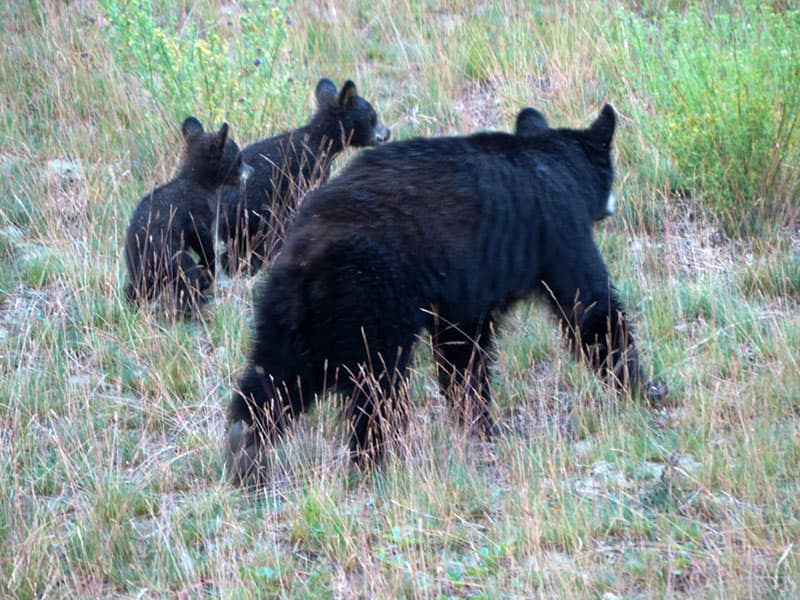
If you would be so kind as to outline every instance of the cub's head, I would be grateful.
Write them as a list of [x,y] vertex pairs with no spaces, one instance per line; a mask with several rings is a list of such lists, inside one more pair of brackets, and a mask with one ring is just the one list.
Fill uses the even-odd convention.
[[217,132],[205,132],[203,127],[199,120],[193,116],[188,116],[182,124],[182,132],[185,146],[181,172],[202,183],[214,187],[225,185],[235,185],[246,180],[252,172],[252,167],[242,162],[239,148],[232,138],[228,136],[229,129],[227,122],[223,124]]
[[392,131],[379,121],[377,114],[370,103],[358,95],[356,85],[348,79],[339,91],[330,79],[324,78],[317,83],[315,94],[318,107],[314,119],[327,129],[335,130],[345,144],[357,147],[374,146],[389,140]]

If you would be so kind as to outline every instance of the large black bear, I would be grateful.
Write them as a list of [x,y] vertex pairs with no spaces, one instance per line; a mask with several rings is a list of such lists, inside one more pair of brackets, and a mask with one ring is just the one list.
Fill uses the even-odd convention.
[[273,439],[325,389],[335,388],[346,397],[351,430],[350,449],[354,460],[379,460],[387,434],[402,418],[405,404],[400,388],[417,334],[425,327],[430,332],[440,386],[461,420],[481,433],[491,434],[489,369],[497,320],[515,301],[537,294],[548,301],[561,321],[575,353],[616,386],[632,389],[640,385],[642,373],[632,332],[593,237],[593,223],[608,214],[614,173],[610,149],[616,120],[612,106],[605,106],[588,130],[550,129],[540,113],[528,108],[517,117],[517,134],[491,133],[398,142],[360,153],[337,177],[305,199],[289,231],[285,247],[275,261],[256,304],[251,357],[228,409],[227,465],[234,483],[248,481]]
[[254,273],[277,252],[283,241],[285,224],[293,216],[299,199],[309,190],[327,181],[333,159],[348,146],[359,147],[374,146],[389,139],[391,131],[378,120],[376,112],[368,101],[358,95],[355,84],[348,79],[339,92],[331,80],[322,78],[316,87],[317,110],[308,124],[295,130],[248,145],[243,150],[243,159],[256,170],[242,191],[230,190],[223,193],[223,210],[219,227],[220,238],[227,243],[227,249],[220,259],[227,272],[235,273],[244,265],[249,272]]
[[[182,127],[185,148],[183,158],[176,177],[171,181],[153,190],[142,197],[131,218],[125,237],[125,257],[130,281],[125,288],[126,299],[137,305],[140,300],[152,300],[166,290],[170,292],[168,306],[177,314],[191,314],[207,301],[203,291],[211,285],[214,275],[214,241],[212,230],[216,201],[216,190],[223,185],[235,185],[247,178],[252,169],[243,162],[238,147],[228,134],[228,124],[223,124],[217,133],[205,132],[201,123],[191,115],[184,120]],[[197,254],[198,262],[191,256],[190,249]]]

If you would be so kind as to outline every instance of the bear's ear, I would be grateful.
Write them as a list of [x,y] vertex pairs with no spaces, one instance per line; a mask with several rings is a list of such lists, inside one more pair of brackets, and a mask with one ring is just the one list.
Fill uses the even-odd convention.
[[516,119],[515,134],[518,136],[529,136],[549,129],[549,126],[543,114],[535,109],[529,107],[521,110]]
[[182,125],[182,134],[185,139],[191,136],[201,135],[204,131],[203,126],[197,118],[193,116],[188,116],[184,121]]
[[337,89],[334,83],[330,79],[322,78],[317,84],[315,91],[316,102],[319,107],[323,107],[333,103],[335,101],[337,93]]
[[613,138],[616,122],[616,112],[610,104],[606,104],[601,111],[600,114],[590,127],[588,131],[592,138],[593,142],[603,147],[609,147]]
[[229,127],[227,123],[223,123],[216,135],[216,142],[219,149],[223,149],[226,143],[228,135]]
[[357,92],[356,85],[351,80],[347,80],[343,86],[339,94],[339,103],[342,108],[349,108],[353,104],[357,96]]

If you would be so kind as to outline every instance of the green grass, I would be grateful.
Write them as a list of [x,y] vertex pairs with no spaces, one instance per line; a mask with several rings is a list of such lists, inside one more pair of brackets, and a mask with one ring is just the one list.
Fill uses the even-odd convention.
[[[0,358],[0,594],[6,597],[433,597],[437,598],[798,597],[800,576],[800,239],[797,232],[797,126],[798,11],[792,2],[604,2],[471,4],[458,0],[282,4],[177,2],[155,14],[104,0],[98,3],[6,2],[0,12]],[[333,403],[324,403],[296,427],[270,456],[270,483],[258,493],[233,489],[223,482],[221,451],[227,400],[249,346],[254,279],[225,280],[215,288],[213,306],[201,320],[173,322],[155,310],[133,311],[123,300],[122,238],[132,208],[145,191],[169,179],[178,161],[181,119],[190,111],[216,126],[224,118],[241,145],[303,121],[312,109],[312,88],[320,76],[354,80],[398,138],[510,128],[520,107],[534,105],[556,126],[585,126],[605,100],[614,103],[621,115],[616,145],[620,214],[598,226],[597,236],[621,296],[635,321],[649,375],[665,378],[672,392],[668,403],[655,409],[612,394],[565,352],[545,308],[523,303],[507,317],[498,346],[494,414],[506,429],[491,445],[464,435],[436,394],[430,351],[422,340],[409,384],[415,411],[401,445],[375,473],[352,474],[343,458],[344,431]],[[80,177],[69,179],[47,165],[55,158],[80,166]],[[721,89],[703,100],[709,81]]]
[[714,214],[729,232],[753,234],[797,217],[796,198],[800,190],[798,175],[798,120],[800,112],[800,89],[795,85],[800,69],[800,11],[797,6],[741,0],[723,8],[688,2],[686,7],[659,6],[644,10],[644,16],[628,10],[617,10],[612,37],[618,52],[610,66],[630,92],[626,108],[642,126],[642,132],[667,153],[662,167],[646,174],[692,197],[692,203]]

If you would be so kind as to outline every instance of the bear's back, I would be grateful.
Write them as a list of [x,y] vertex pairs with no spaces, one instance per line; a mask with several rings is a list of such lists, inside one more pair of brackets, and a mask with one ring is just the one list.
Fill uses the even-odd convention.
[[135,209],[130,221],[129,230],[132,233],[140,232],[157,233],[165,238],[170,237],[178,237],[191,225],[192,221],[207,222],[213,217],[209,204],[212,194],[199,185],[186,178],[176,178],[144,195]]
[[509,219],[512,229],[516,223],[523,229],[531,222],[565,220],[570,228],[584,230],[591,227],[591,221],[582,206],[591,200],[580,196],[588,194],[575,172],[583,169],[592,178],[592,168],[578,150],[564,151],[564,146],[571,144],[556,135],[545,134],[531,138],[521,138],[505,133],[484,133],[465,137],[419,138],[389,144],[363,151],[326,185],[305,198],[289,232],[308,229],[318,238],[356,230],[384,237],[392,232],[417,237],[415,243],[425,244],[426,232],[441,242],[454,235],[475,238],[483,230],[492,232],[495,221]]

